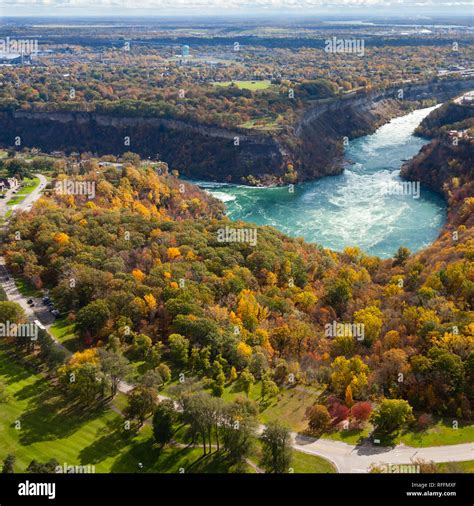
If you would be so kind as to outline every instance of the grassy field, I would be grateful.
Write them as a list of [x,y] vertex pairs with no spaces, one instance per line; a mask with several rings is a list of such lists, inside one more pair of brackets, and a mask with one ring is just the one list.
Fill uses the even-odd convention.
[[[292,450],[292,459],[289,472],[296,474],[309,474],[332,473],[338,472],[331,462],[321,457],[294,450]],[[262,451],[261,444],[257,443],[250,460],[260,466],[262,456]]]
[[[408,446],[415,447],[425,447],[460,444],[474,441],[474,426],[461,426],[457,429],[453,428],[451,422],[447,420],[439,420],[436,424],[424,431],[417,432],[413,431],[407,432],[402,434],[396,438],[385,441],[382,436],[381,443],[389,445],[402,443]],[[341,441],[351,444],[356,445],[369,436],[372,430],[371,424],[368,424],[364,430],[342,430],[326,433],[322,436],[323,438]]]
[[66,317],[62,317],[57,319],[50,327],[50,331],[54,338],[63,344],[69,351],[74,352],[79,351],[79,342],[77,337],[74,332],[74,323],[70,322]]
[[[217,453],[203,458],[201,449],[173,447],[161,449],[155,445],[151,433],[151,427],[147,425],[138,433],[122,431],[123,418],[109,407],[103,405],[87,409],[70,407],[41,375],[32,373],[9,357],[4,350],[0,348],[0,380],[6,387],[7,400],[0,404],[0,462],[10,453],[16,456],[15,471],[23,472],[34,458],[44,462],[54,457],[60,464],[75,465],[94,465],[96,472],[179,472],[180,468],[188,472],[226,472],[231,470],[225,458]],[[250,467],[244,466],[244,471],[253,472]]]
[[[203,457],[201,448],[185,447],[168,447],[162,450],[153,441],[150,425],[145,425],[138,433],[123,431],[123,417],[107,406],[91,407],[87,410],[70,406],[45,378],[28,370],[13,359],[1,347],[0,352],[0,381],[6,388],[6,400],[0,403],[0,462],[10,453],[16,456],[15,471],[24,472],[32,459],[44,462],[54,457],[61,465],[94,465],[96,472],[155,472],[168,473],[183,472],[256,472],[249,466],[244,464],[237,468],[231,465],[222,453],[215,452]],[[295,473],[324,473],[335,471],[330,463],[319,457],[294,452],[293,468]],[[120,393],[114,404],[115,408],[123,409],[126,397]]]
[[23,296],[28,297],[41,297],[42,293],[40,290],[36,289],[33,285],[23,278],[16,276],[15,279],[15,284],[18,290]]
[[406,445],[414,447],[422,447],[448,445],[452,445],[473,442],[474,440],[474,426],[470,425],[463,426],[460,424],[459,428],[455,429],[452,426],[452,421],[448,420],[441,420],[425,431],[419,432],[411,432],[404,434],[400,437],[400,441]]
[[459,468],[460,472],[469,473],[474,473],[474,459],[469,461],[458,462],[452,463],[439,463],[438,466],[439,467],[441,472],[444,472],[448,467],[448,465],[450,469],[455,468]]
[[[275,397],[262,404],[260,395],[261,387],[260,382],[252,386],[249,396],[250,399],[254,400],[259,404],[260,412],[260,419],[262,423],[266,423],[278,420],[284,422],[292,431],[301,432],[306,429],[307,423],[305,416],[306,409],[315,403],[319,397],[319,391],[308,387],[297,387],[281,389],[280,393]],[[223,399],[227,401],[231,401],[237,397],[246,395],[238,389],[238,382],[237,382],[225,388]]]
[[325,439],[329,439],[344,442],[348,444],[356,445],[361,442],[364,438],[368,437],[370,433],[370,427],[367,427],[363,429],[354,429],[342,430],[326,433],[321,436]]
[[321,457],[304,453],[299,451],[293,451],[293,455],[292,468],[294,473],[335,473],[337,472],[335,468],[332,463]]
[[280,117],[276,119],[271,117],[262,117],[260,118],[252,119],[238,125],[242,128],[254,129],[267,130],[276,130],[284,127],[278,122]]
[[235,81],[231,81],[215,82],[214,85],[217,86],[229,86],[234,83],[238,88],[243,89],[247,89],[252,91],[259,90],[263,90],[269,88],[271,84],[270,80],[260,80],[252,81],[244,80],[240,81],[239,80]]

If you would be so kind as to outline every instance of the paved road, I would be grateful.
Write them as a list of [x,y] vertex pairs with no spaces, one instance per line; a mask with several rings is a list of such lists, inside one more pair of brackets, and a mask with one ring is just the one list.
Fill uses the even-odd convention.
[[46,177],[39,173],[34,175],[39,178],[40,182],[38,186],[29,194],[24,198],[22,202],[14,206],[14,211],[23,210],[27,210],[31,209],[32,204],[39,198],[47,183]]
[[[366,473],[372,464],[410,464],[412,459],[420,459],[437,462],[449,462],[474,460],[474,443],[423,448],[414,448],[402,445],[391,448],[374,446],[369,444],[356,446],[341,442],[323,439],[316,439],[298,434],[293,432],[293,448],[306,453],[323,457],[332,462],[340,473]],[[35,307],[31,308],[27,303],[27,298],[18,291],[13,278],[6,269],[4,258],[0,256],[0,281],[9,299],[18,303],[23,307],[30,320],[38,319],[43,322],[48,330],[54,319],[42,304],[41,300],[35,299]],[[43,175],[36,174],[40,179],[40,184],[16,209],[29,209],[35,200],[39,198],[47,182]],[[119,385],[119,390],[124,393],[129,392],[135,386],[122,380]],[[51,335],[57,346],[71,354],[64,346]],[[166,399],[166,396],[159,395],[159,400]],[[260,432],[265,428],[261,425]]]
[[[30,194],[26,195],[22,202],[18,204],[12,206],[11,209],[15,212],[19,210],[27,210],[31,209],[32,204],[39,198],[47,183],[46,177],[39,173],[33,175],[39,178],[40,182],[38,185]],[[14,194],[13,189],[7,191],[5,199],[0,199],[0,216],[4,217],[9,209],[7,205],[8,201],[12,198],[21,195],[21,189],[19,194]]]
[[403,445],[398,445],[394,448],[384,447],[368,444],[356,446],[342,442],[323,439],[318,440],[298,434],[293,434],[294,448],[303,452],[324,457],[334,463],[340,473],[366,473],[372,464],[410,464],[413,458],[437,462],[450,462],[474,460],[474,443],[421,448],[415,448]]

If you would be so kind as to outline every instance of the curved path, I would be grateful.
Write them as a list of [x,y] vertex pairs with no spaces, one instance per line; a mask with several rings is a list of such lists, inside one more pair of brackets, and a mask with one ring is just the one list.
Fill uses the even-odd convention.
[[[340,473],[366,473],[372,464],[410,464],[413,458],[437,462],[449,462],[474,460],[474,443],[421,448],[416,448],[400,445],[393,447],[380,447],[370,444],[355,446],[342,442],[324,439],[316,439],[293,432],[293,448],[302,452],[322,457],[332,462]],[[34,309],[27,305],[27,298],[22,295],[17,288],[12,277],[8,273],[4,264],[4,258],[0,256],[0,281],[6,292],[9,300],[13,300],[21,305],[31,320],[38,318],[43,322],[48,330],[51,323],[51,315],[42,309],[41,303],[36,304]],[[19,204],[15,206],[15,210],[28,210],[31,206],[40,196],[47,182],[46,178],[40,174],[35,174],[40,180],[39,186]],[[121,380],[119,387],[120,392],[126,393],[133,389],[134,385]],[[50,334],[57,346],[71,354],[62,344]],[[165,396],[160,395],[159,400],[165,399]],[[260,431],[264,430],[264,426],[260,426]]]
[[341,473],[364,473],[368,471],[372,464],[410,464],[415,459],[437,462],[447,462],[466,461],[474,459],[474,443],[417,448],[401,445],[393,447],[382,447],[370,444],[365,444],[358,446],[351,445],[343,442],[324,439],[317,439],[293,433],[293,447],[302,452],[323,457],[331,461]]

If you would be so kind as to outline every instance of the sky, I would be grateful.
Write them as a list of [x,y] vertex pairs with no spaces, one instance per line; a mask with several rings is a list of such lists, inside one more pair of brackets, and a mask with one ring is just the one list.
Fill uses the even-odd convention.
[[212,14],[216,15],[233,14],[273,14],[292,13],[296,15],[331,15],[335,16],[359,14],[363,16],[384,15],[444,15],[469,16],[474,17],[474,0],[0,0],[0,14],[4,16],[59,16],[130,15],[134,16],[145,15],[181,15]]

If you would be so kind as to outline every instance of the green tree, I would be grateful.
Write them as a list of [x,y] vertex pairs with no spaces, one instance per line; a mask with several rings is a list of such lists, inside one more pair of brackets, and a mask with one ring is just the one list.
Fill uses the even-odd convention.
[[148,354],[147,361],[149,365],[153,368],[159,366],[161,360],[163,347],[164,347],[163,343],[159,341],[155,342],[157,343],[154,343],[150,350]]
[[400,399],[384,399],[374,411],[371,417],[371,420],[377,431],[383,434],[391,435],[396,433],[400,430],[407,424],[413,421],[413,409],[407,401]]
[[187,338],[179,334],[171,334],[168,339],[169,348],[171,357],[174,362],[179,366],[185,367],[187,365],[188,361],[190,343]]
[[313,433],[319,434],[326,431],[329,426],[331,421],[331,417],[325,405],[319,404],[315,404],[308,409],[306,415],[308,419],[308,425],[310,429]]
[[289,429],[277,422],[270,422],[263,432],[261,438],[263,454],[261,464],[264,469],[270,473],[288,473],[291,465],[292,457],[291,437]]
[[269,369],[268,361],[264,353],[258,352],[253,354],[250,360],[249,367],[250,372],[254,375],[255,378],[260,379],[265,372]]
[[218,427],[221,417],[222,407],[220,399],[211,396],[206,392],[194,392],[192,391],[183,395],[180,399],[180,403],[183,409],[183,420],[190,425],[190,431],[193,438],[193,443],[195,443],[197,437],[201,437],[204,455],[207,454],[207,445],[210,453],[212,446],[212,434],[215,433],[217,445],[219,449],[219,438]]
[[132,419],[137,419],[141,427],[149,414],[153,412],[156,404],[157,395],[155,389],[143,386],[136,386],[128,395],[128,403],[124,412],[126,417]]
[[11,324],[15,323],[15,324],[23,322],[27,319],[24,311],[22,307],[18,303],[9,301],[0,301],[0,323],[10,322]]
[[89,362],[85,362],[65,371],[66,376],[65,383],[72,394],[76,396],[79,403],[88,406],[94,403],[99,396],[103,396],[107,387],[106,377],[101,370],[98,364]]
[[268,376],[265,375],[262,379],[261,384],[261,396],[262,402],[265,402],[265,399],[275,397],[279,392],[279,388],[275,382],[271,380]]
[[410,256],[411,252],[408,248],[402,246],[401,245],[394,256],[393,266],[402,265],[404,265],[409,256]]
[[163,363],[161,363],[157,368],[157,372],[159,373],[162,378],[164,383],[167,383],[171,378],[171,370],[167,364]]
[[143,386],[156,389],[161,387],[164,383],[164,380],[160,372],[156,369],[150,369],[143,374],[139,379],[139,384]]
[[333,307],[339,315],[344,311],[349,301],[352,297],[352,291],[350,285],[347,280],[343,279],[337,279],[331,283],[327,290],[325,298],[326,303]]
[[130,371],[130,367],[128,361],[121,353],[117,353],[103,348],[99,348],[98,352],[101,370],[106,376],[110,378],[111,390],[111,395],[114,396],[117,394],[119,384],[121,380],[125,378]]
[[138,358],[143,360],[147,359],[150,354],[152,350],[153,344],[152,339],[148,336],[144,334],[139,334],[134,336],[132,348],[134,355]]
[[76,318],[76,327],[82,335],[91,335],[95,337],[100,331],[110,317],[110,311],[107,302],[103,300],[95,300],[78,311]]
[[220,372],[215,378],[212,383],[212,392],[215,397],[222,397],[224,390],[225,380],[225,376],[223,372]]
[[177,417],[173,401],[169,399],[164,399],[157,406],[154,413],[152,421],[154,438],[162,447],[166,444],[170,442],[174,432],[173,426],[176,421]]
[[247,395],[248,398],[252,386],[255,382],[255,378],[254,377],[248,370],[249,369],[244,369],[241,374],[239,380],[243,390]]
[[14,467],[15,461],[16,459],[14,455],[10,454],[9,453],[5,459],[4,458],[2,470],[2,474],[10,474],[14,473]]
[[44,463],[39,462],[36,460],[32,460],[27,469],[27,473],[40,474],[52,474],[56,473],[56,469],[59,465],[59,462],[54,458]]
[[258,409],[254,402],[241,397],[237,399],[232,403],[224,407],[220,426],[220,430],[222,434],[223,446],[228,453],[232,461],[236,462],[244,459],[250,455],[255,444],[255,436],[258,425],[257,414],[258,416]]

